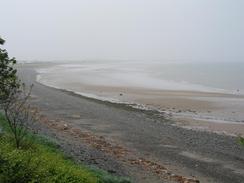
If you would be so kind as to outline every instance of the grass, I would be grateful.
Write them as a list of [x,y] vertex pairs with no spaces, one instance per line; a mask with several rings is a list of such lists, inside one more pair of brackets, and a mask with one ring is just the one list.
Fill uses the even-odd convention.
[[67,158],[58,150],[57,145],[53,143],[42,137],[34,136],[32,134],[28,134],[24,141],[21,149],[16,149],[14,143],[13,138],[10,132],[7,124],[3,116],[0,113],[0,125],[4,131],[0,135],[0,182],[3,183],[52,183],[54,182],[59,183],[129,183],[130,181],[124,178],[116,177],[112,176],[108,173],[102,170],[98,169],[93,169],[83,165],[77,164],[73,161],[71,159]]

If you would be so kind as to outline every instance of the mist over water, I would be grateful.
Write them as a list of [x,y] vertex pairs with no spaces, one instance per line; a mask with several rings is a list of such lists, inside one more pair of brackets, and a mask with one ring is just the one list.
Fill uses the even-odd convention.
[[244,63],[230,63],[226,62],[222,63],[206,63],[199,63],[165,64],[160,64],[156,67],[153,66],[157,74],[160,78],[168,79],[180,82],[184,82],[185,81],[190,83],[199,84],[205,86],[222,89],[234,92],[238,90],[244,94],[244,83],[242,82],[244,79]]
[[41,81],[47,84],[60,87],[66,84],[84,84],[101,86],[130,87],[165,90],[178,90],[197,91],[210,92],[233,93],[239,94],[244,92],[244,85],[242,81],[244,80],[244,63],[173,63],[149,62],[118,61],[114,62],[110,61],[94,61],[84,62],[86,61],[73,64],[61,64],[45,69],[37,70],[41,73]]

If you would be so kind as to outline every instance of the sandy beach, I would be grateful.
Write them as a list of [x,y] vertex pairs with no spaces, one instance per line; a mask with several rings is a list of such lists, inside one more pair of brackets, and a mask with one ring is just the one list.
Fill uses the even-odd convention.
[[[109,83],[105,85],[91,82],[91,84],[84,80],[77,79],[72,73],[65,75],[65,79],[62,79],[62,73],[47,73],[39,73],[37,77],[38,82],[48,86],[67,90],[68,91],[72,91],[83,96],[116,103],[125,103],[137,108],[148,110],[155,110],[161,112],[163,116],[177,121],[176,125],[197,130],[203,130],[237,136],[244,135],[244,95],[239,94],[212,92],[191,91],[173,90],[152,89],[141,87],[136,87],[128,85],[124,87]],[[47,68],[58,68],[53,64],[47,65],[43,64],[35,67],[37,71]],[[67,66],[74,67],[73,65],[68,64]],[[64,67],[65,63],[59,67]]]
[[[35,82],[37,72],[33,69],[39,65],[27,65],[21,69],[19,73],[27,84],[34,83],[33,96],[32,104],[39,107],[41,112],[48,120],[38,125],[39,133],[49,137],[57,142],[66,154],[70,155],[77,160],[90,165],[94,165],[116,174],[130,177],[135,182],[179,182],[180,179],[185,177],[202,182],[211,183],[219,183],[242,182],[244,177],[243,166],[244,149],[237,142],[237,138],[221,133],[213,133],[206,130],[200,130],[203,126],[188,120],[182,122],[183,118],[177,120],[166,118],[160,112],[136,109],[128,105],[112,103],[80,96],[74,93],[45,86]],[[241,129],[241,124],[233,123],[233,130],[236,128]],[[222,125],[223,128],[230,129],[230,127],[216,122],[211,124]],[[209,110],[208,103],[203,102],[201,106],[208,106],[204,110]],[[202,126],[197,130],[191,130],[195,126]],[[125,94],[125,91],[115,92],[118,96],[121,93]],[[188,128],[189,122],[192,122],[191,128]],[[69,128],[62,128],[65,123]],[[194,101],[191,105],[195,105]],[[179,127],[183,125],[185,128]]]
[[85,93],[89,92],[93,93],[97,93],[98,97],[102,93],[108,97],[111,96],[116,96],[116,93],[122,101],[129,101],[132,103],[141,104],[148,109],[157,110],[161,112],[166,114],[169,118],[175,120],[177,125],[187,128],[197,130],[205,130],[218,133],[223,133],[229,135],[240,136],[244,136],[244,115],[243,111],[244,107],[244,97],[239,95],[224,94],[218,93],[208,93],[180,91],[157,91],[138,89],[127,88],[126,90],[122,88],[100,87],[94,87],[85,85],[84,88],[89,89]]

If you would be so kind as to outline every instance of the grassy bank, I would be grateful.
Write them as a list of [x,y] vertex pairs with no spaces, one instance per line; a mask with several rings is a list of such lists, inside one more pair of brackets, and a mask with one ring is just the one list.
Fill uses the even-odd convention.
[[28,134],[24,141],[21,149],[16,149],[15,145],[7,124],[3,116],[0,113],[0,126],[2,130],[0,133],[0,182],[3,183],[16,183],[14,182],[23,183],[29,182],[34,183],[36,182],[41,183],[43,182],[48,183],[50,182],[65,183],[125,183],[130,182],[125,179],[112,176],[106,172],[101,170],[94,169],[81,165],[76,164],[71,160],[67,158],[60,152],[55,144],[51,143],[42,137],[35,136]]

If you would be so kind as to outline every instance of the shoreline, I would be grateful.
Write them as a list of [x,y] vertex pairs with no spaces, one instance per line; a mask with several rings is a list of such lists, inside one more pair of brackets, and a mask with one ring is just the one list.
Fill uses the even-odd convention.
[[190,115],[191,116],[185,116],[184,114],[180,114],[176,112],[174,113],[171,112],[158,110],[154,108],[144,106],[140,104],[136,103],[131,103],[118,101],[111,99],[113,100],[106,100],[106,98],[93,97],[92,95],[88,94],[84,94],[80,92],[76,92],[71,90],[68,90],[52,86],[50,86],[37,82],[40,84],[44,86],[59,90],[60,91],[64,92],[91,100],[92,100],[104,103],[108,103],[112,105],[120,105],[144,112],[149,112],[160,115],[162,117],[169,120],[172,124],[172,125],[176,125],[180,127],[192,130],[201,131],[206,131],[214,133],[221,134],[229,136],[233,136],[237,137],[240,136],[244,136],[244,123],[242,122],[229,121],[217,119],[198,118]]
[[[189,91],[153,90],[138,88],[111,87],[88,85],[83,83],[79,83],[76,85],[73,83],[64,85],[60,87],[55,86],[49,83],[41,82],[41,74],[37,72],[36,78],[36,82],[52,88],[58,89],[63,91],[72,92],[77,95],[81,95],[83,97],[90,98],[101,101],[130,106],[130,107],[148,111],[154,111],[171,120],[177,125],[184,128],[203,131],[204,130],[216,133],[220,133],[233,136],[244,136],[244,114],[242,114],[244,107],[239,100],[243,100],[244,104],[244,95],[231,94],[225,93]],[[230,103],[235,103],[241,106],[237,106],[237,107]],[[44,66],[48,68],[48,64]]]
[[[48,117],[47,126],[42,127],[40,132],[45,135],[54,138],[63,148],[67,154],[73,156],[79,161],[83,161],[97,166],[107,170],[115,170],[117,174],[128,176],[137,182],[141,182],[145,183],[150,182],[163,182],[157,174],[152,174],[152,169],[141,169],[138,164],[138,161],[131,160],[130,157],[126,156],[126,163],[104,152],[103,148],[97,150],[84,148],[84,142],[80,137],[76,135],[78,130],[86,133],[95,134],[98,138],[97,140],[105,139],[116,147],[125,147],[131,153],[139,158],[139,162],[153,162],[166,168],[176,175],[181,175],[198,179],[202,183],[217,183],[242,182],[244,174],[240,173],[243,166],[244,149],[237,144],[237,138],[220,134],[185,129],[171,124],[170,121],[157,114],[152,111],[146,112],[119,104],[115,104],[87,98],[67,92],[42,85],[34,81],[36,74],[33,68],[23,68],[22,72],[24,79],[27,84],[34,83],[32,104],[39,108],[42,114]],[[68,130],[63,130],[63,124],[68,124]],[[61,128],[55,129],[55,124]],[[100,147],[95,143],[95,147]]]

